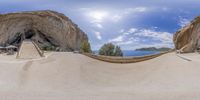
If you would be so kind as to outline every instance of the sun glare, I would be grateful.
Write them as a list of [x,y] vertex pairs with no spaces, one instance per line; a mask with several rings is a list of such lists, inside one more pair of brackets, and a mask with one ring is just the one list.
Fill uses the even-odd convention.
[[89,13],[89,16],[95,20],[95,22],[102,22],[104,18],[108,15],[108,12],[102,11],[93,11]]

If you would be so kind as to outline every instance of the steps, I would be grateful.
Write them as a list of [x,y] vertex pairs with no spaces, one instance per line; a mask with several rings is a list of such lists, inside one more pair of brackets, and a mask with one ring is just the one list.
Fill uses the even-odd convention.
[[43,54],[42,52],[39,48],[33,41],[29,40],[24,40],[22,43],[17,55],[17,58],[24,59],[31,59],[40,58],[44,55]]

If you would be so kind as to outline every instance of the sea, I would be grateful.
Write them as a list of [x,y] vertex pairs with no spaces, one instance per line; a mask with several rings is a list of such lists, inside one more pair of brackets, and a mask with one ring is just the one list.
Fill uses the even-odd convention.
[[124,50],[123,52],[123,56],[128,56],[126,57],[131,56],[143,56],[155,54],[159,54],[161,52],[157,51],[142,51],[128,50]]
[[[128,50],[123,50],[123,55],[124,57],[137,56],[145,56],[154,54],[158,54],[161,52],[157,51],[142,51]],[[97,55],[98,55],[98,51],[96,50],[97,51],[92,51]]]

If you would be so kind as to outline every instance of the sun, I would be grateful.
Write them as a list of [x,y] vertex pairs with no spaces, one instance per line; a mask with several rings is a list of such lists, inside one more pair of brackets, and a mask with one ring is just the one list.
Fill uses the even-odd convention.
[[108,12],[104,11],[91,11],[89,14],[90,17],[96,22],[101,22],[108,16]]

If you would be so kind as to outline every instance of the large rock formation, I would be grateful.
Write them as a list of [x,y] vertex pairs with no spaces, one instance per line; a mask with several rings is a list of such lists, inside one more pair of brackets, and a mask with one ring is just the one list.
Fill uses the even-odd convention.
[[87,35],[82,31],[79,29],[77,25],[73,23],[70,19],[63,14],[53,11],[33,11],[31,12],[24,12],[16,13],[4,14],[0,15],[0,45],[3,46],[10,45],[14,45],[19,46],[24,39],[30,39],[37,43],[41,48],[46,49],[62,51],[67,51],[80,50],[80,46],[82,41],[88,41]]
[[183,53],[187,53],[196,51],[196,50],[200,49],[200,17],[195,18],[189,25],[188,25],[184,27],[175,34],[173,39],[175,46],[176,50],[178,50]]

